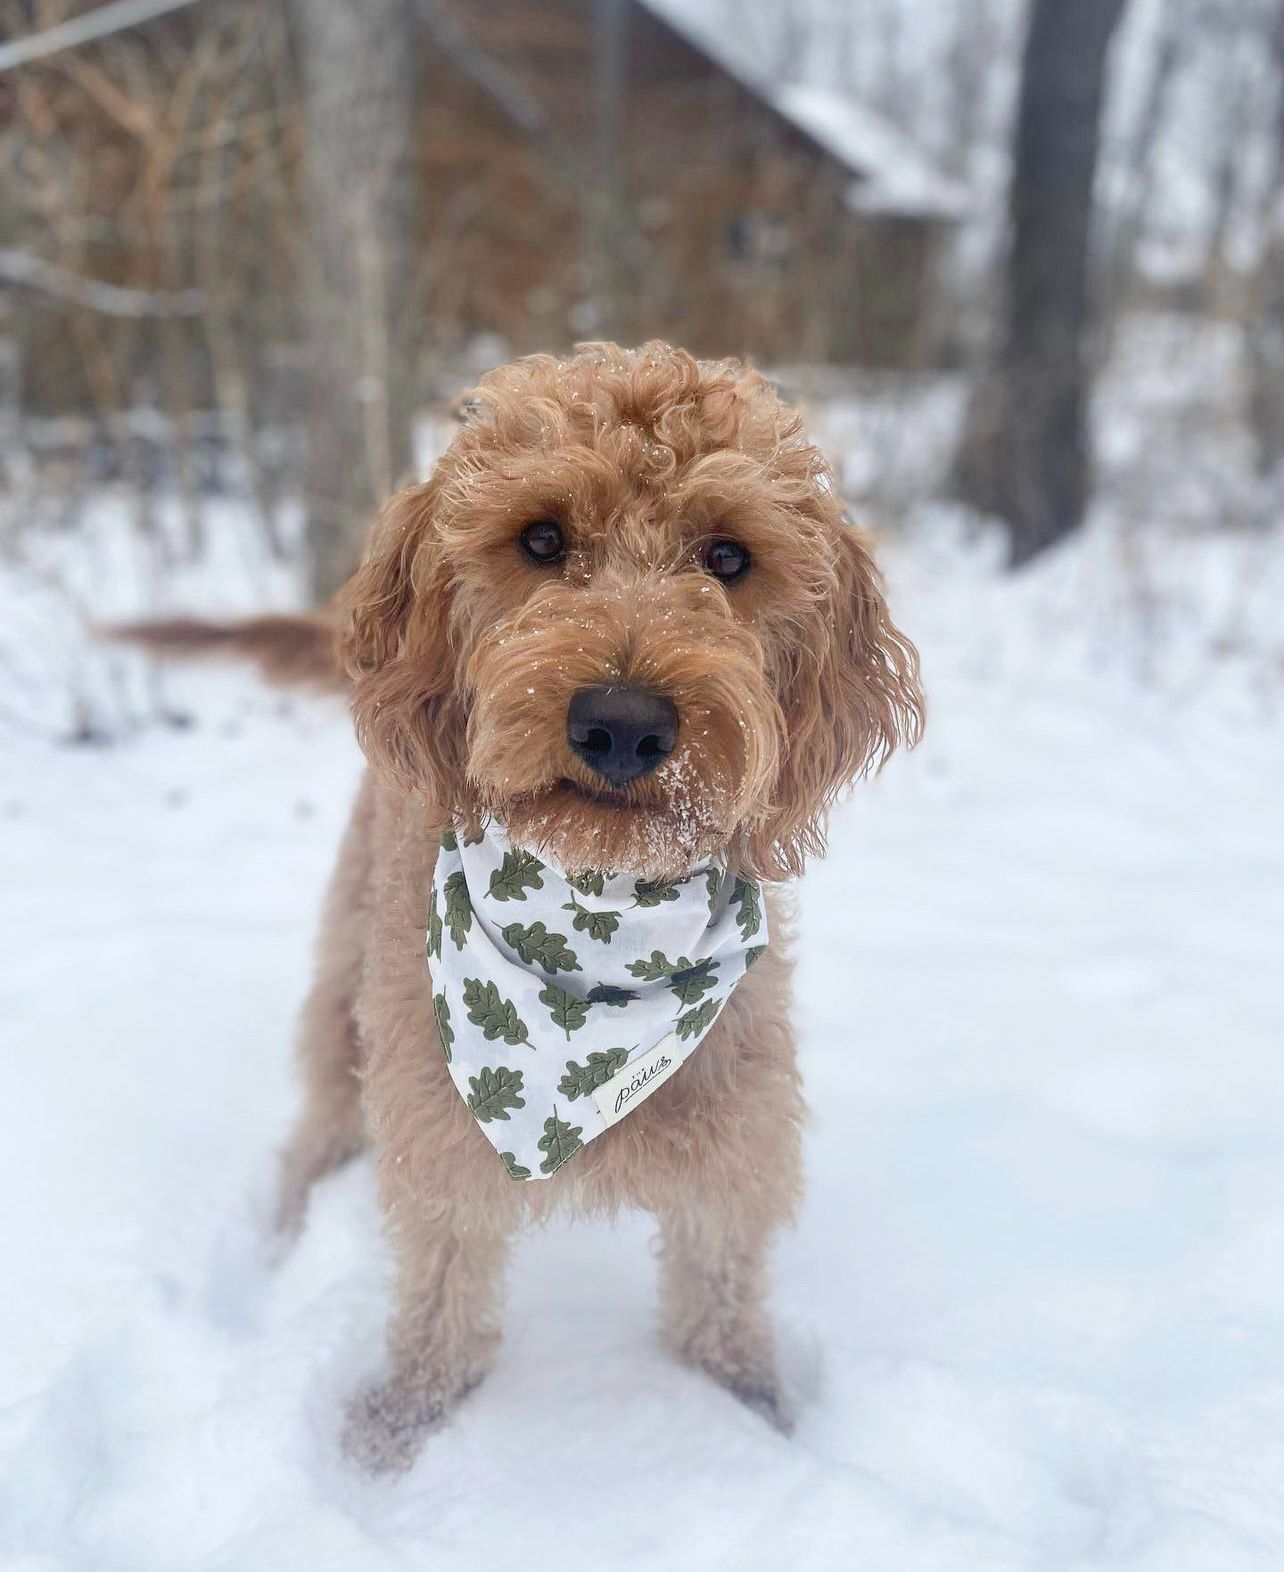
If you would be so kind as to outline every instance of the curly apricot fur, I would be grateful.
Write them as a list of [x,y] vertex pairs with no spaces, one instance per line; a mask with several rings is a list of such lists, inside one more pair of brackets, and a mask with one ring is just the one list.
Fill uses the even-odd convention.
[[[843,518],[828,466],[770,383],[737,361],[705,363],[658,343],[633,351],[597,343],[564,360],[536,355],[488,374],[469,398],[470,416],[426,483],[398,494],[376,525],[364,564],[342,597],[357,728],[374,766],[389,780],[474,823],[489,812],[569,866],[600,865],[669,874],[703,853],[724,848],[740,871],[771,880],[795,875],[824,845],[826,812],[841,788],[920,732],[922,712],[915,652],[890,620],[867,543]],[[576,686],[636,682],[672,698],[682,719],[678,750],[663,770],[630,788],[621,805],[586,802],[564,788],[594,786],[565,743],[565,707]],[[726,534],[749,546],[754,564],[746,580],[724,587],[700,571],[700,544]],[[530,563],[516,542],[526,521],[555,517],[568,537],[567,560],[553,569]]]
[[[523,1218],[563,1205],[585,1213],[644,1207],[659,1219],[662,1323],[671,1348],[783,1430],[790,1422],[775,1366],[767,1299],[768,1246],[799,1197],[801,1100],[789,1010],[788,924],[779,894],[767,892],[772,940],[680,1073],[547,1181],[513,1183],[453,1087],[439,1046],[423,934],[439,830],[447,817],[502,816],[509,832],[575,866],[609,866],[659,877],[716,848],[741,872],[781,880],[823,848],[827,809],[843,786],[918,734],[922,713],[914,651],[890,621],[866,542],[843,521],[828,469],[769,384],[738,362],[706,363],[657,343],[632,351],[592,344],[565,361],[538,356],[489,374],[473,397],[473,413],[428,481],[393,498],[376,526],[364,564],[342,597],[345,657],[359,733],[371,763],[327,900],[316,977],[299,1036],[309,1102],[283,1162],[280,1224],[297,1229],[311,1184],[354,1149],[363,1120],[377,1150],[380,1191],[398,1272],[387,1376],[353,1401],[344,1438],[350,1455],[372,1469],[403,1468],[495,1358],[507,1240]],[[566,744],[566,704],[580,685],[633,681],[669,696],[679,711],[678,745],[665,765],[605,801]],[[532,564],[516,541],[527,520],[557,518],[571,548],[556,568]],[[703,545],[731,535],[752,552],[748,577],[724,586],[700,571]]]

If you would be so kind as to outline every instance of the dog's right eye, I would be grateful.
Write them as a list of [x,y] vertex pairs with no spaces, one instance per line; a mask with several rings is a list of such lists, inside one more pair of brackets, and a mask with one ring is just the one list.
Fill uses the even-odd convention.
[[527,555],[538,564],[550,564],[561,560],[565,554],[565,542],[561,527],[553,520],[538,520],[525,525],[519,536],[520,544]]

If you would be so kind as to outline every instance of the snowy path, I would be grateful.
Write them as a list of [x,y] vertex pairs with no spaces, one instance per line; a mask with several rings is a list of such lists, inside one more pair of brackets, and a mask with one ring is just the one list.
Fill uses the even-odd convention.
[[93,755],[8,744],[0,764],[0,1002],[5,1068],[0,1169],[6,1286],[0,1356],[0,1566],[30,1572],[532,1567],[1023,1572],[1046,1568],[1224,1572],[1284,1566],[1284,1014],[1279,983],[1284,877],[1278,806],[1284,744],[1260,719],[1141,696],[1123,677],[1044,660],[1038,618],[969,583],[941,587],[932,559],[905,561],[904,619],[925,645],[934,706],[928,743],[863,792],[835,825],[833,854],[803,885],[800,1020],[813,1119],[806,1214],[779,1254],[777,1305],[800,1430],[788,1443],[662,1353],[653,1339],[647,1227],[552,1229],[524,1240],[515,1265],[502,1364],[403,1482],[371,1485],[345,1472],[332,1445],[340,1399],[380,1355],[385,1269],[369,1172],[361,1165],[325,1186],[297,1254],[275,1275],[256,1260],[254,1212],[293,1102],[287,1048],[319,892],[358,766],[343,720],[322,709],[289,709],[232,677],[199,680],[201,727]]

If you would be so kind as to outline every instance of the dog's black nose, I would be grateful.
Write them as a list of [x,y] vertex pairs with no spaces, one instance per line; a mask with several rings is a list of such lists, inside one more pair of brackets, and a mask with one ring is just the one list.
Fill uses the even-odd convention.
[[568,709],[567,734],[570,747],[590,768],[617,787],[655,770],[674,749],[678,727],[678,711],[669,700],[637,688],[628,687],[591,686],[574,693]]

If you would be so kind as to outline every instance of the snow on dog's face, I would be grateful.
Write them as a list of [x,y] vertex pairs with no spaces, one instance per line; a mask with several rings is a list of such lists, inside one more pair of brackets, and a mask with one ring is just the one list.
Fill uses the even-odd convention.
[[602,867],[656,877],[677,875],[699,857],[723,849],[742,873],[771,879],[799,872],[806,855],[822,850],[826,809],[841,787],[921,729],[915,652],[890,621],[867,545],[842,519],[825,463],[768,383],[738,362],[705,363],[658,343],[633,351],[591,344],[564,361],[537,355],[490,373],[471,397],[468,418],[428,482],[394,496],[374,529],[363,566],[345,591],[347,653],[359,737],[383,775],[474,827],[487,812],[500,818],[513,841],[541,850],[569,868]]

